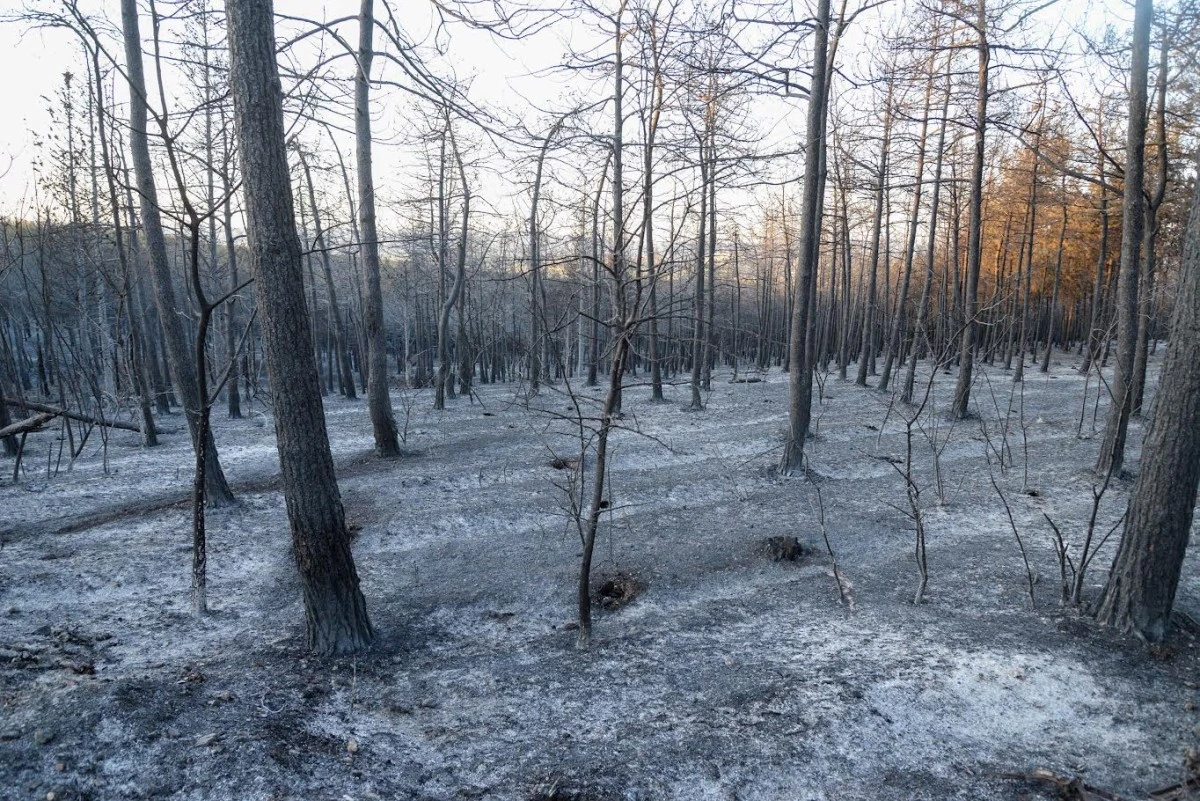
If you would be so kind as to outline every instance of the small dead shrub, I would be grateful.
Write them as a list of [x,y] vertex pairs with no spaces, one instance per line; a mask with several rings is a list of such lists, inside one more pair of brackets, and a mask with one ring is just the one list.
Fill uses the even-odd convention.
[[779,562],[787,561],[794,562],[806,555],[807,551],[794,536],[772,536],[763,541],[760,549],[767,554],[772,561]]
[[601,576],[598,588],[594,591],[594,600],[603,609],[607,611],[616,611],[633,601],[644,588],[642,581],[632,574],[624,573],[617,573],[609,576]]

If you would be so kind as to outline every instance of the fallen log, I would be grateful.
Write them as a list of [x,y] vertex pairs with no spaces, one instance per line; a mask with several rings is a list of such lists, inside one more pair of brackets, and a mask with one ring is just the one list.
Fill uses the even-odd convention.
[[58,413],[44,412],[39,413],[21,421],[9,425],[0,429],[0,439],[10,436],[19,434],[28,433],[40,429],[43,425],[57,417]]
[[54,416],[64,416],[70,419],[101,426],[141,433],[140,427],[132,423],[114,420],[102,419],[44,404],[28,401],[21,401],[13,399],[3,398],[0,401],[12,407],[23,409],[29,412],[40,412],[50,414]]

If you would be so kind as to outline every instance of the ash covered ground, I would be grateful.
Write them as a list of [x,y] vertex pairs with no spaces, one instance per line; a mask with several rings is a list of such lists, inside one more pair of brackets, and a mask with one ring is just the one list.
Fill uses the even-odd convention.
[[[750,384],[718,372],[704,412],[683,412],[688,387],[667,387],[668,402],[654,405],[637,377],[627,387],[597,551],[596,584],[620,576],[637,591],[629,601],[598,612],[591,651],[576,652],[571,624],[580,545],[566,490],[581,443],[573,404],[558,385],[528,402],[517,385],[488,385],[434,413],[430,391],[393,391],[410,456],[377,462],[364,403],[327,398],[326,411],[356,558],[379,641],[366,656],[334,660],[308,656],[268,408],[240,421],[216,420],[217,443],[240,504],[209,513],[209,617],[190,613],[190,449],[180,416],[166,420],[165,446],[146,451],[130,432],[113,432],[105,454],[97,435],[74,466],[55,471],[56,431],[29,437],[25,475],[14,485],[11,459],[0,468],[0,799],[985,799],[1062,797],[1068,779],[1123,798],[1141,798],[1189,777],[1184,755],[1200,745],[1200,650],[1192,633],[1177,629],[1167,647],[1151,649],[1100,628],[1062,604],[1049,515],[1078,556],[1099,482],[1091,472],[1106,405],[1094,406],[1072,357],[1058,353],[1048,376],[1031,367],[1015,390],[1010,372],[985,367],[974,388],[975,419],[954,423],[944,417],[955,378],[939,373],[913,435],[913,470],[928,540],[929,585],[923,604],[915,605],[914,530],[904,481],[907,407],[876,391],[828,377],[815,413],[808,479],[776,476],[786,409],[788,377],[775,371]],[[1096,540],[1120,519],[1131,484],[1127,477],[1110,485],[1099,507]],[[1192,549],[1177,606],[1200,614],[1200,576]],[[1084,597],[1096,598],[1119,530],[1090,565]],[[767,539],[795,536],[805,551],[796,561],[773,561]],[[1018,542],[992,477],[1007,501],[1033,572],[1034,603]],[[1128,464],[1136,469],[1142,423],[1134,422]]]

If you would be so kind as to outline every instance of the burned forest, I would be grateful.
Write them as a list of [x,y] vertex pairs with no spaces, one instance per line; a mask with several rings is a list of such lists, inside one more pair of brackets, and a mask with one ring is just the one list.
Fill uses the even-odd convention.
[[1200,469],[1200,15],[1195,0],[0,0],[0,61],[9,77],[0,129],[0,799],[7,801],[493,799],[500,801],[1043,799],[1200,800],[1200,557],[1192,542]]

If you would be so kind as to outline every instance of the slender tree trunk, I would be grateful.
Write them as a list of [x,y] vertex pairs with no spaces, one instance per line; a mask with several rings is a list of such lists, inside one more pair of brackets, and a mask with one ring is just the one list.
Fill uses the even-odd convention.
[[374,29],[373,0],[362,0],[359,21],[358,67],[355,79],[355,121],[359,224],[365,288],[363,316],[366,330],[368,354],[368,379],[367,396],[377,455],[383,458],[394,458],[400,454],[399,440],[388,387],[386,334],[384,328],[378,235],[376,228],[375,192],[373,177],[371,120],[370,115],[370,87]]
[[601,293],[600,276],[601,261],[600,252],[600,203],[612,154],[610,149],[600,176],[600,180],[592,206],[592,244],[591,327],[589,343],[587,386],[598,386],[598,371],[600,356],[600,297]]
[[613,354],[608,387],[596,440],[597,446],[591,498],[583,531],[583,551],[577,588],[578,620],[577,649],[587,649],[590,643],[591,626],[590,571],[600,517],[605,506],[608,437],[619,416],[626,363],[630,356],[632,339],[636,335],[637,317],[642,291],[639,284],[632,306],[628,304],[625,247],[622,155],[623,146],[622,127],[623,66],[621,21],[626,2],[622,0],[615,21],[615,115],[613,146],[613,244],[611,258],[611,275],[614,295]]
[[[1051,355],[1052,345],[1058,325],[1058,310],[1064,250],[1068,219],[1067,195],[1064,175],[1062,191],[1063,195],[1062,218],[1056,258],[1053,286],[1048,317],[1047,329],[1040,368],[1040,372],[1048,374]],[[1063,347],[1069,347],[1068,343]]]
[[978,325],[978,288],[980,272],[982,237],[982,197],[989,80],[990,47],[987,38],[986,0],[977,0],[976,32],[977,37],[978,67],[976,109],[974,124],[974,150],[970,183],[967,266],[963,307],[963,330],[959,361],[960,369],[952,404],[952,414],[959,420],[968,416]]
[[447,133],[460,174],[464,196],[463,198],[462,227],[458,250],[458,258],[455,281],[451,290],[442,303],[438,320],[438,349],[439,357],[435,404],[435,409],[443,409],[447,390],[452,396],[453,392],[450,376],[450,360],[448,351],[450,315],[458,301],[465,285],[465,259],[471,195],[454,135],[447,114],[445,121]]
[[649,351],[648,355],[651,378],[651,401],[663,402],[663,392],[658,323],[657,287],[660,267],[656,264],[653,217],[654,178],[653,173],[653,157],[660,117],[663,105],[664,83],[660,62],[660,51],[657,26],[649,25],[649,33],[652,38],[652,75],[653,87],[650,113],[646,123],[645,142],[643,149],[643,235],[645,243],[646,275],[649,285]]
[[339,367],[342,392],[349,399],[355,399],[356,395],[346,340],[346,334],[332,273],[330,250],[327,244],[317,203],[310,167],[302,151],[301,156],[301,165],[305,178],[314,225],[316,231],[315,244],[320,252],[324,280],[329,298],[330,314],[333,319],[333,347]]
[[1032,273],[1034,269],[1035,240],[1037,231],[1038,187],[1038,170],[1040,154],[1041,125],[1035,133],[1032,152],[1031,179],[1028,210],[1028,228],[1025,242],[1026,254],[1024,261],[1024,287],[1020,286],[1022,273],[1018,272],[1017,284],[1020,297],[1019,310],[1020,315],[1018,339],[1015,350],[1018,358],[1013,380],[1017,382],[1023,381],[1025,362],[1030,340],[1029,331],[1029,310],[1031,303]]
[[894,77],[889,75],[887,97],[884,108],[883,140],[881,147],[879,166],[876,172],[876,192],[869,260],[869,274],[861,348],[855,384],[866,387],[868,375],[874,373],[878,294],[877,283],[884,209],[888,178],[888,165],[892,119],[892,101],[894,89]]
[[715,337],[715,306],[716,292],[715,269],[715,255],[717,230],[716,215],[716,173],[717,169],[716,148],[716,111],[714,102],[714,109],[711,113],[708,134],[709,145],[708,150],[709,167],[708,172],[708,228],[707,267],[708,271],[707,292],[707,312],[705,322],[705,343],[703,385],[706,392],[711,392],[711,374],[716,356]]
[[815,289],[821,205],[822,200],[819,194],[822,142],[828,97],[826,89],[827,74],[826,70],[830,13],[829,0],[819,0],[814,33],[814,55],[806,134],[805,171],[802,200],[800,240],[799,244],[800,270],[796,283],[795,306],[790,323],[789,358],[790,363],[789,388],[788,431],[780,468],[781,473],[791,475],[802,469],[804,448],[811,416],[812,376],[813,365],[806,355],[809,337],[813,329],[810,301]]
[[1158,212],[1164,197],[1169,174],[1168,167],[1166,133],[1166,95],[1168,69],[1169,37],[1165,37],[1160,49],[1156,90],[1155,126],[1156,132],[1156,166],[1155,185],[1145,205],[1145,226],[1143,236],[1143,265],[1139,298],[1138,332],[1135,347],[1135,357],[1132,379],[1131,415],[1141,415],[1149,351],[1149,333],[1155,317],[1155,282],[1157,263],[1156,241],[1159,228]]
[[536,394],[540,388],[541,376],[540,350],[542,346],[542,310],[540,306],[541,286],[541,272],[540,235],[538,211],[544,163],[549,146],[566,118],[562,117],[554,124],[547,134],[539,151],[536,167],[529,222],[530,282],[531,289],[530,318],[530,391]]
[[1133,38],[1122,212],[1122,241],[1117,293],[1118,299],[1117,362],[1111,387],[1111,402],[1096,467],[1097,473],[1119,474],[1123,466],[1128,425],[1131,411],[1133,375],[1138,323],[1139,268],[1144,225],[1144,168],[1149,42],[1153,8],[1153,0],[1136,0]]
[[[229,366],[227,382],[227,413],[230,419],[238,419],[242,417],[239,387],[239,352],[236,333],[238,317],[237,310],[238,298],[232,295],[225,304],[226,346],[226,356]],[[222,129],[222,151],[224,163],[222,173],[222,190],[227,200],[223,208],[223,224],[226,254],[230,273],[229,284],[231,291],[239,285],[238,272],[238,261],[233,230],[232,175],[232,151],[224,125]]]
[[[150,396],[143,367],[144,349],[143,333],[133,291],[134,271],[130,263],[133,252],[127,252],[121,226],[120,198],[106,118],[103,72],[100,65],[100,48],[94,45],[90,47],[94,97],[97,109],[97,129],[111,215],[116,249],[120,266],[120,292],[127,305],[129,324],[129,370],[133,387],[138,398],[143,445],[150,448],[158,445],[157,429],[150,407]],[[1,418],[7,415],[7,407],[0,410],[0,427],[4,426]],[[13,439],[14,451],[9,455],[15,455],[15,439],[7,437],[5,444],[8,449],[8,439]]]
[[934,279],[936,235],[940,201],[942,176],[948,120],[947,115],[951,89],[951,70],[952,55],[946,63],[946,85],[941,107],[941,122],[938,138],[931,195],[931,203],[925,255],[926,271],[914,326],[914,339],[906,372],[901,398],[904,403],[913,403],[916,366],[920,352],[917,341],[918,337],[923,338],[930,352],[930,371],[936,371],[937,365],[932,353],[933,349],[926,332],[931,293]]
[[708,223],[707,205],[708,201],[707,186],[708,182],[707,137],[702,136],[700,140],[701,195],[697,242],[696,269],[696,284],[694,304],[694,328],[692,341],[691,398],[690,410],[698,411],[704,408],[703,399],[701,393],[703,364],[705,357],[704,339],[705,323],[706,266],[705,255],[707,244],[706,227]]
[[925,86],[923,111],[917,145],[917,158],[914,173],[914,185],[899,295],[883,368],[878,385],[879,390],[886,391],[890,383],[892,370],[900,357],[907,323],[907,310],[920,216],[921,199],[923,187],[929,115],[931,106],[934,75],[934,61],[937,45],[937,35],[935,31],[928,67],[928,75]]
[[[1105,164],[1102,146],[1097,155],[1099,179],[1101,183],[1099,208],[1100,226],[1099,247],[1093,291],[1086,350],[1079,372],[1084,375],[1088,374],[1094,361],[1099,357],[1104,338],[1106,267],[1108,256],[1108,233],[1109,225],[1108,202],[1108,193],[1103,187],[1105,176]],[[1102,131],[1102,119],[1098,130]]]
[[[122,21],[130,95],[130,144],[141,213],[141,220],[149,253],[150,270],[170,369],[184,407],[194,448],[200,450],[198,423],[202,403],[197,384],[197,366],[192,358],[183,324],[185,310],[176,300],[159,209],[148,142],[146,94],[141,41],[136,0],[122,0]],[[230,505],[235,500],[225,477],[212,434],[208,432],[204,443],[206,498],[213,506]]]
[[[449,312],[457,306],[459,318],[459,331],[462,332],[463,313],[464,311],[462,303],[465,292],[466,274],[466,255],[468,238],[471,198],[470,186],[467,181],[464,165],[448,115],[446,121],[454,160],[458,169],[463,196],[459,238],[456,259],[455,283],[443,309],[441,324],[444,331],[448,334]],[[457,339],[456,348],[460,350],[465,349],[465,339],[461,336]],[[443,384],[448,382],[448,375],[442,375]],[[449,369],[449,360],[445,361],[445,370]]]

